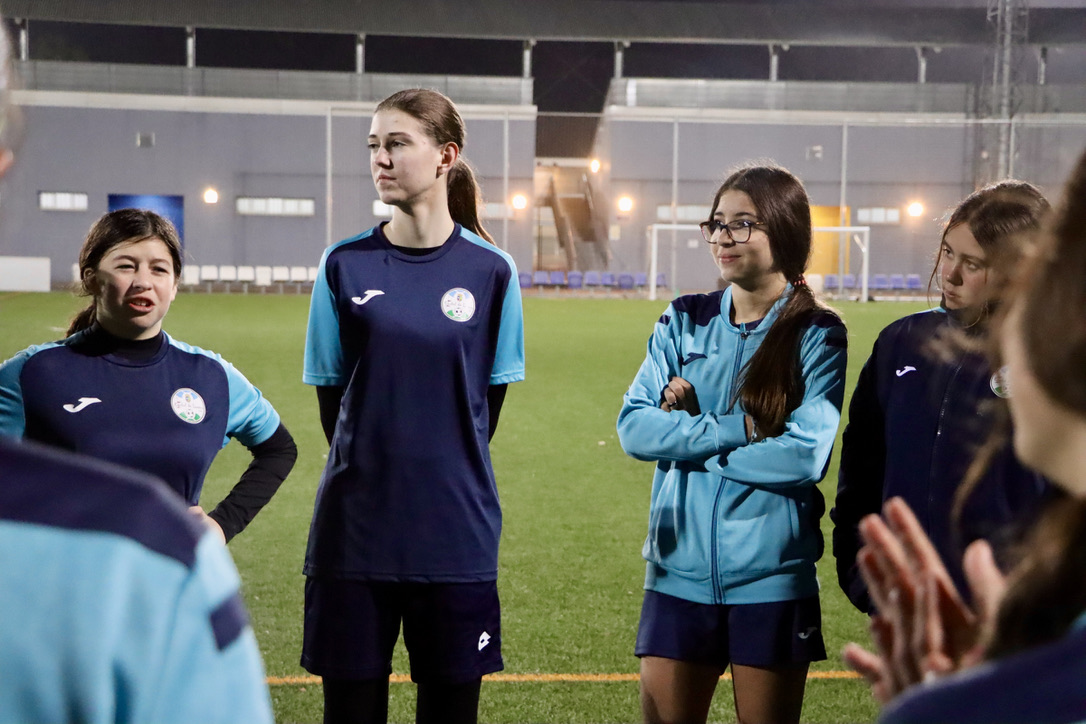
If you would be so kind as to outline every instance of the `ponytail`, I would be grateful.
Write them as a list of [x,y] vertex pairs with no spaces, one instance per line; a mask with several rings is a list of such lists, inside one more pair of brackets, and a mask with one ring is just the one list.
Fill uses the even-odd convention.
[[762,343],[743,369],[737,397],[743,408],[754,420],[758,430],[768,437],[778,436],[784,432],[786,419],[800,404],[805,390],[799,349],[801,338],[817,316],[827,315],[840,324],[839,316],[830,308],[818,301],[801,274],[792,284],[791,293]]
[[74,316],[70,322],[66,336],[70,336],[85,329],[89,328],[96,322],[96,302],[92,300],[89,305]]
[[[466,143],[466,126],[455,105],[448,97],[437,91],[429,89],[414,88],[398,91],[377,104],[375,111],[395,110],[405,113],[419,121],[430,138],[439,146],[453,142],[462,153]],[[479,218],[479,207],[482,202],[482,195],[471,167],[461,155],[448,173],[448,205],[452,220],[493,244],[493,239],[483,226]]]
[[740,373],[740,384],[736,398],[754,421],[760,433],[766,437],[777,436],[784,432],[785,420],[801,403],[805,390],[799,349],[801,340],[807,329],[819,317],[826,316],[832,325],[840,324],[839,315],[816,299],[803,276],[811,255],[812,228],[809,198],[800,180],[787,170],[769,161],[757,161],[734,170],[718,189],[712,207],[714,214],[725,192],[733,190],[747,194],[765,226],[775,267],[793,287],[762,343]]
[[454,221],[493,244],[493,238],[485,229],[479,217],[479,208],[482,202],[482,195],[471,167],[463,157],[459,157],[448,173],[448,203],[450,214]]

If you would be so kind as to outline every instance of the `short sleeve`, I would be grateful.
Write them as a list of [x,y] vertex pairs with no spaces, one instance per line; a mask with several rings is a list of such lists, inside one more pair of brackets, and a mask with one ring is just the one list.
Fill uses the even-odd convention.
[[32,353],[33,347],[19,353],[0,365],[0,434],[16,437],[22,437],[25,431],[25,414],[23,397],[21,385],[21,377],[23,366]]
[[230,401],[226,435],[235,438],[248,448],[268,440],[279,426],[280,417],[269,401],[262,394],[260,390],[253,385],[230,363],[219,358],[227,376]]
[[510,272],[502,302],[502,311],[494,364],[490,379],[490,385],[505,384],[523,380],[525,376],[525,357],[522,302],[515,263],[508,255],[502,254],[509,266]]
[[328,280],[328,261],[334,247],[325,251],[320,263],[311,296],[303,366],[303,382],[310,385],[323,386],[346,386],[348,376],[344,369],[344,357],[340,339],[338,312],[335,298]]

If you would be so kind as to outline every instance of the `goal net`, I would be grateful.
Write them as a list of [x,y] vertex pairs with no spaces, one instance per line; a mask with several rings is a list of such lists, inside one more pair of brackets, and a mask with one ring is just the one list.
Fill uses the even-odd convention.
[[[648,270],[649,299],[657,300],[659,276],[674,296],[684,293],[711,291],[718,288],[721,283],[718,270],[710,259],[708,247],[697,224],[654,223],[646,228],[646,253]],[[813,244],[811,261],[806,275],[808,282],[816,293],[838,299],[856,297],[861,301],[869,300],[869,270],[870,226],[819,226],[813,228]]]

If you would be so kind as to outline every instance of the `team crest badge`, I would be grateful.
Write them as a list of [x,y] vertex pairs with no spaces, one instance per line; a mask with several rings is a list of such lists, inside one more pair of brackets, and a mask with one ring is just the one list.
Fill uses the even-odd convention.
[[197,392],[190,388],[180,388],[171,395],[171,406],[174,412],[182,421],[192,424],[198,424],[206,418],[206,406],[204,400]]
[[990,387],[993,393],[999,397],[1005,399],[1011,397],[1011,389],[1008,377],[1008,367],[1003,366],[990,377]]
[[461,288],[453,288],[446,292],[441,299],[441,310],[446,317],[456,322],[468,322],[472,317],[475,310],[475,301],[473,296],[468,290]]

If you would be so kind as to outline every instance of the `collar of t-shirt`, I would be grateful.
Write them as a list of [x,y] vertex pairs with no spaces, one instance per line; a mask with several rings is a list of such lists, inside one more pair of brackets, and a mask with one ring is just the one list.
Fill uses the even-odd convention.
[[412,256],[424,256],[435,252],[443,248],[443,246],[429,247],[408,247],[392,244],[393,248],[399,252]]
[[88,332],[87,339],[98,351],[104,354],[111,354],[131,362],[146,362],[157,356],[165,341],[165,334],[161,330],[155,337],[141,340],[131,340],[115,336],[108,332],[96,322]]

